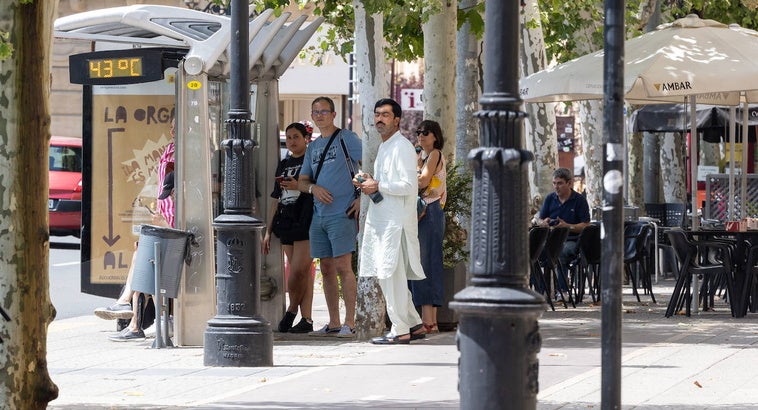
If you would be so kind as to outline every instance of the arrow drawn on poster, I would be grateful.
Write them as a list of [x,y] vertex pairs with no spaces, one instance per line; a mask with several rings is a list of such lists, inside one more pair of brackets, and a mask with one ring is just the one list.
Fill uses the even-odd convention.
[[103,236],[103,241],[111,247],[120,240],[120,235],[113,236],[114,231],[113,228],[113,214],[114,210],[113,201],[113,180],[114,176],[113,171],[113,134],[117,132],[124,132],[125,128],[110,128],[108,131],[108,161],[107,159],[108,167],[108,196],[107,200],[108,214],[108,236]]

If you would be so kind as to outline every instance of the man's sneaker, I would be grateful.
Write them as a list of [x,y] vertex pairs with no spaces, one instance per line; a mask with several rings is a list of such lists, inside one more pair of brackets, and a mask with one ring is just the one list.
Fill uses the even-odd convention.
[[325,325],[320,329],[309,333],[310,336],[337,336],[337,335],[341,330],[341,328],[329,328],[327,323],[327,325]]
[[297,334],[308,333],[313,332],[313,326],[312,322],[307,322],[309,321],[305,318],[301,318],[301,321],[297,324],[289,329],[289,333],[299,333]]
[[296,317],[296,313],[291,313],[293,312],[286,311],[278,326],[278,330],[283,333],[288,332],[292,327],[294,320]]
[[106,320],[123,319],[130,319],[133,315],[132,308],[130,304],[116,303],[112,305],[104,308],[98,308],[94,310],[94,314],[99,317]]
[[108,339],[112,341],[118,342],[131,341],[141,341],[145,340],[145,336],[144,331],[140,329],[136,331],[132,331],[128,328],[125,329],[118,333],[119,334],[109,336]]
[[343,325],[340,329],[336,336],[342,338],[350,338],[355,337],[355,330],[347,325]]

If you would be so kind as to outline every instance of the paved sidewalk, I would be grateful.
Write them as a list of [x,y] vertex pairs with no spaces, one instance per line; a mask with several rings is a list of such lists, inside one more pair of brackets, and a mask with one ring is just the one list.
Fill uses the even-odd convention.
[[[50,405],[50,409],[287,409],[410,408],[423,409],[459,407],[457,362],[459,358],[454,332],[441,333],[407,346],[377,346],[356,340],[293,335],[283,339],[275,333],[274,366],[269,368],[204,368],[202,347],[151,349],[152,339],[141,342],[115,343],[106,339],[116,325],[91,315],[57,321],[51,324],[48,341],[48,369],[61,394]],[[667,279],[655,287],[658,305],[651,305],[646,295],[639,304],[625,287],[623,325],[623,409],[749,409],[758,404],[758,314],[749,314],[745,319],[732,319],[725,305],[717,303],[717,310],[692,317],[664,318],[665,305],[673,283]],[[600,399],[600,308],[586,302],[576,309],[556,306],[556,312],[547,311],[540,320],[541,337],[539,409],[597,409]],[[327,316],[322,293],[315,296],[314,315],[316,326],[323,324]]]

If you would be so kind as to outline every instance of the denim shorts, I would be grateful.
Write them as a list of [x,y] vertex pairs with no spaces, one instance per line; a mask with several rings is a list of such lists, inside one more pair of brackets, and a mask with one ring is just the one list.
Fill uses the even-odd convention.
[[346,214],[340,214],[325,216],[321,216],[314,213],[309,232],[311,255],[314,258],[323,258],[338,257],[355,251],[357,242],[357,237],[358,229],[356,220],[348,218]]

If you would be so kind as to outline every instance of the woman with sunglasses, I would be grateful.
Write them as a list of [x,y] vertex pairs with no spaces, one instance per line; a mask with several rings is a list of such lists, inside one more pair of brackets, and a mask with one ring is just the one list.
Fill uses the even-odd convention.
[[439,123],[429,120],[424,120],[418,126],[416,132],[418,139],[418,145],[421,149],[418,159],[418,182],[420,194],[427,204],[425,212],[420,216],[418,230],[421,253],[421,262],[427,279],[413,281],[409,281],[409,287],[412,293],[414,303],[417,307],[421,305],[422,321],[427,334],[439,332],[437,325],[437,308],[443,305],[443,280],[442,245],[445,222],[443,209],[446,198],[446,162],[441,150],[444,144],[443,135]]

